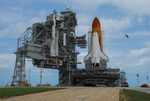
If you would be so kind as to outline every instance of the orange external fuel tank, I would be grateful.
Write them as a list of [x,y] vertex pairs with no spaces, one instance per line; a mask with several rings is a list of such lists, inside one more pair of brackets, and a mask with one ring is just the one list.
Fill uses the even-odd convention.
[[98,18],[96,17],[95,17],[92,23],[92,34],[95,32],[97,32],[99,39],[99,43],[101,51],[103,52],[103,35],[101,27],[101,24]]

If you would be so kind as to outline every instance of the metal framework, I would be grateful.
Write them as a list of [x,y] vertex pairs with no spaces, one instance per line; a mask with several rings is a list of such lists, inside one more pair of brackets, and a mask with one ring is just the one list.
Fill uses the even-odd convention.
[[34,23],[31,27],[27,28],[26,32],[24,36],[18,39],[18,45],[16,55],[16,62],[12,84],[13,85],[26,85],[28,84],[25,78],[25,58],[31,58],[34,65],[40,68],[45,68],[58,69],[59,71],[59,84],[62,85],[71,85],[72,83],[71,73],[72,70],[77,68],[77,53],[75,48],[77,44],[81,48],[86,48],[86,41],[85,36],[76,36],[75,32],[75,28],[77,24],[76,15],[72,10],[68,9],[65,10],[59,13],[55,11],[49,15],[47,17],[45,22],[39,23]]

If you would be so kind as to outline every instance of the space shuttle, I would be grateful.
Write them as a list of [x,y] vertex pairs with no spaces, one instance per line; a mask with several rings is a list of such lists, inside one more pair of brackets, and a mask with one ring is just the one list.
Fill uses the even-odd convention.
[[103,45],[103,36],[102,27],[100,22],[98,18],[96,17],[95,17],[92,23],[92,32],[91,30],[88,34],[88,54],[84,57],[84,61],[87,69],[102,69],[107,67],[107,64],[108,58],[104,52]]

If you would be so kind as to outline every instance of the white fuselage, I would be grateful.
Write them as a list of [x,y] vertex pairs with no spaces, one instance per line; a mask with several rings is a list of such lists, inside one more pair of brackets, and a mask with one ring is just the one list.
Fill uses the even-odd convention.
[[89,33],[88,38],[88,55],[86,56],[84,60],[86,61],[87,60],[91,60],[89,61],[93,64],[97,64],[98,63],[99,65],[101,59],[102,60],[107,60],[107,58],[103,52],[101,50],[99,40],[98,33],[96,32],[92,32],[94,33]]

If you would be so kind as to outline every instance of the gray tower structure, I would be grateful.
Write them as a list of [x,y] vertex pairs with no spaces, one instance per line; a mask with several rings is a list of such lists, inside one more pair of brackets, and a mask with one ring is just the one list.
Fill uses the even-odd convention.
[[49,15],[47,17],[46,21],[41,23],[34,23],[31,27],[27,28],[26,32],[24,36],[18,39],[18,44],[16,55],[16,62],[12,84],[13,85],[21,85],[22,82],[24,86],[28,84],[25,77],[25,58],[29,58],[32,59],[32,63],[37,67],[42,68],[59,69],[59,84],[62,85],[72,85],[72,71],[76,69],[77,67],[77,53],[75,49],[77,45],[81,47],[81,48],[85,48],[86,44],[86,40],[84,36],[80,37],[79,36],[77,37],[75,32],[75,28],[77,24],[76,14],[71,10],[67,9],[59,13],[55,11]]

